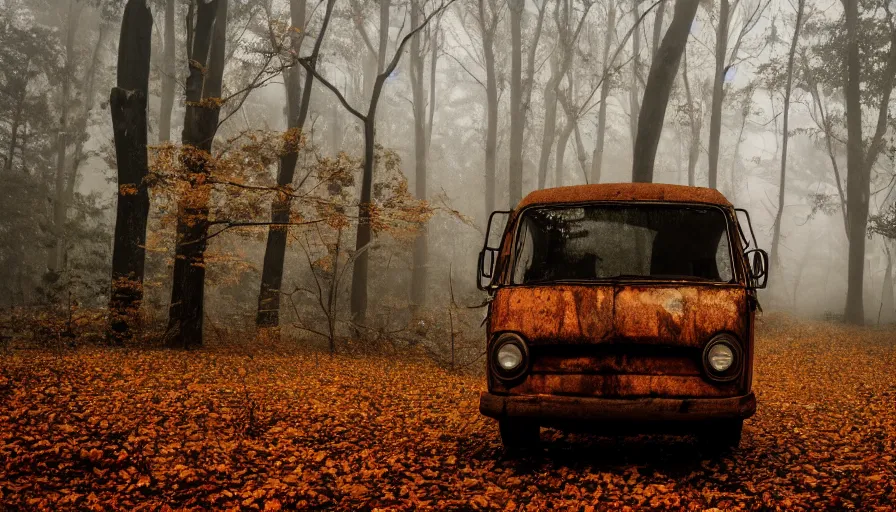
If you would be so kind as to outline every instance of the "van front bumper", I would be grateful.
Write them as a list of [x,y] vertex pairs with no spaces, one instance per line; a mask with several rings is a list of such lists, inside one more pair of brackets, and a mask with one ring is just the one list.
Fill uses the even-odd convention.
[[756,409],[756,400],[753,392],[743,396],[727,398],[646,398],[626,399],[545,395],[499,395],[483,392],[480,398],[480,414],[497,419],[516,418],[554,422],[598,422],[602,421],[639,422],[667,422],[671,421],[690,422],[748,418],[754,414]]

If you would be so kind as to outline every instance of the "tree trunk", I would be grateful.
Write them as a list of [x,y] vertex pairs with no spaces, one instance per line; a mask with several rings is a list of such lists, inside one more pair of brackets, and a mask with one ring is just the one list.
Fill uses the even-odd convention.
[[[542,31],[545,13],[550,0],[544,0],[540,3],[536,2],[537,16],[535,25],[529,38],[530,44],[527,50],[527,59],[525,75],[522,80],[522,97],[521,118],[524,132],[527,121],[531,100],[537,65],[536,58],[538,45]],[[524,6],[525,2],[521,4],[521,12],[525,12]]]
[[479,19],[482,36],[484,59],[486,74],[486,101],[487,121],[485,147],[485,220],[495,210],[496,180],[496,161],[498,118],[498,96],[497,77],[494,48],[494,36],[496,27],[495,20],[496,13],[492,12],[492,18],[487,22],[485,18],[485,0],[479,0]]
[[886,68],[882,76],[882,87],[876,129],[871,139],[867,142],[863,139],[861,112],[862,105],[858,23],[858,11],[857,0],[844,0],[844,13],[847,50],[845,67],[844,92],[846,107],[847,135],[847,200],[849,251],[847,300],[845,311],[846,321],[856,324],[864,324],[863,294],[866,233],[871,192],[870,188],[872,168],[878,156],[885,146],[883,138],[887,130],[889,114],[888,109],[896,75],[896,32],[891,32]]
[[684,170],[682,150],[682,145],[684,140],[682,131],[680,129],[678,132],[677,157],[676,161],[677,165],[677,177],[676,184],[682,185],[685,181],[684,178]]
[[[372,199],[372,188],[374,165],[375,131],[375,117],[367,117],[364,123],[364,160],[362,178],[362,186],[359,207],[359,220],[356,238],[355,258],[353,268],[352,285],[350,303],[352,321],[357,324],[362,325],[366,322],[368,292],[367,288],[370,247],[372,236],[370,221],[370,206]],[[373,89],[373,94],[378,96],[378,91],[381,87],[378,80]],[[376,99],[372,99],[370,111],[375,112],[375,105]]]
[[584,146],[583,140],[581,136],[581,130],[577,121],[573,131],[577,157],[584,182],[587,184],[589,176],[588,175],[590,169],[590,165],[587,159],[588,156]]
[[593,153],[590,183],[600,183],[601,179],[603,154],[606,130],[607,102],[609,96],[611,81],[607,75],[610,68],[609,62],[610,52],[610,45],[612,41],[613,30],[615,30],[615,23],[616,7],[615,0],[610,0],[610,4],[608,8],[608,15],[605,34],[603,42],[603,83],[601,84],[600,103],[598,114],[597,135],[595,148]]
[[806,77],[808,88],[814,104],[818,110],[818,116],[820,121],[819,126],[825,134],[824,138],[825,142],[826,151],[831,163],[835,182],[840,200],[841,218],[842,216],[845,235],[848,241],[849,233],[849,229],[847,203],[843,189],[837,158],[833,144],[833,136],[831,132],[832,123],[828,121],[829,118],[824,109],[824,106],[821,100],[820,91],[817,81],[813,79],[809,66],[807,57],[804,50],[801,55],[804,76]]
[[[414,28],[401,40],[387,68],[385,56],[387,38],[381,35],[381,40],[379,60],[382,70],[375,81],[366,115],[351,107],[336,87],[316,72],[303,61],[302,65],[329,89],[336,94],[348,111],[363,123],[365,145],[355,253],[350,304],[352,320],[355,324],[362,324],[366,322],[368,290],[368,269],[372,235],[371,214],[375,148],[375,128],[377,109],[385,82],[399,62],[406,43],[416,35],[442,8],[442,6],[426,18],[422,24]],[[388,8],[381,8],[381,31],[388,29]]]
[[377,54],[373,52],[367,52],[367,58],[363,60],[362,69],[363,98],[359,98],[362,102],[368,100],[373,89],[373,84],[376,79],[377,71],[376,67],[377,63]]
[[[380,0],[379,35],[379,44],[377,58],[377,74],[381,74],[384,70],[386,65],[386,55],[389,38],[389,32],[391,0]],[[378,76],[376,81],[380,81]],[[374,88],[377,86],[374,83]]]
[[[22,117],[27,90],[24,86],[20,91],[15,103],[15,107],[10,129],[10,138],[8,156],[4,164],[4,170],[8,173],[13,170],[15,151],[18,144],[18,133],[23,121]],[[25,70],[30,64],[30,56],[26,61]]]
[[563,177],[565,170],[565,154],[570,137],[575,133],[576,135],[576,152],[579,156],[585,154],[579,147],[581,143],[578,131],[577,106],[573,106],[573,98],[576,96],[574,87],[576,83],[575,69],[571,67],[566,71],[566,75],[569,86],[567,89],[559,92],[558,98],[563,110],[565,118],[565,124],[560,133],[557,145],[557,155],[555,161],[555,173],[554,186],[557,187],[563,186],[564,181]]
[[743,143],[746,124],[750,115],[753,103],[752,98],[755,90],[751,87],[746,93],[741,104],[741,122],[730,167],[730,193],[729,198],[732,203],[737,204],[737,168],[739,163],[740,151]]
[[858,14],[858,0],[843,0],[847,50],[846,55],[844,89],[846,104],[847,144],[847,200],[849,241],[848,262],[848,284],[845,311],[845,321],[859,325],[864,324],[863,290],[866,230],[869,207],[870,183],[869,168],[864,160],[861,110],[859,36],[857,32]]
[[522,97],[522,15],[524,8],[524,0],[510,0],[511,52],[510,95],[510,131],[509,154],[508,197],[509,207],[513,208],[522,198],[522,172],[523,163],[522,152],[524,125]]
[[189,176],[190,187],[179,200],[176,251],[169,318],[169,330],[173,334],[170,340],[171,345],[186,348],[202,345],[205,265],[204,256],[207,245],[209,204],[211,190],[207,182],[213,140],[217,129],[219,109],[213,102],[201,103],[201,100],[220,97],[222,86],[227,14],[227,0],[212,0],[208,2],[198,2],[196,23],[190,60],[190,71],[186,86],[186,110],[182,137],[183,147],[182,163]]
[[336,353],[336,307],[338,302],[339,274],[339,261],[341,253],[343,228],[338,228],[336,235],[335,249],[333,253],[333,277],[330,281],[329,285],[326,310],[328,329],[328,338],[329,352],[331,355]]
[[658,51],[662,33],[662,29],[665,16],[666,0],[660,0],[657,10],[653,27],[652,42],[653,57],[655,57]]
[[338,102],[333,102],[331,105],[329,132],[329,147],[331,154],[336,155],[342,150],[343,130],[341,119],[339,112],[339,106]]
[[159,142],[171,141],[171,120],[175,97],[176,73],[176,58],[175,17],[175,0],[166,0],[165,6],[164,47],[163,52],[161,102],[159,118]]
[[668,101],[681,58],[685,49],[688,35],[699,4],[699,0],[677,0],[672,21],[665,35],[655,58],[652,63],[644,93],[644,97],[638,123],[638,132],[634,150],[633,169],[633,182],[653,182],[655,158],[663,126]]
[[128,0],[125,7],[120,36],[116,86],[111,90],[110,103],[118,172],[118,198],[112,257],[112,269],[109,311],[109,334],[111,339],[119,343],[131,337],[133,325],[142,302],[144,273],[146,229],[149,210],[148,192],[144,180],[148,172],[147,137],[147,107],[153,19],[145,0]]
[[708,179],[710,188],[717,189],[718,166],[720,142],[722,107],[724,92],[724,82],[726,73],[727,45],[729,25],[729,0],[720,0],[720,14],[718,22],[715,58],[715,68],[711,110],[708,155]]
[[558,88],[563,75],[556,55],[550,60],[551,74],[550,78],[545,85],[543,93],[545,113],[541,146],[538,169],[538,188],[542,189],[546,187],[547,172],[550,156],[556,134],[558,92]]
[[887,262],[884,279],[882,285],[881,302],[878,323],[882,321],[886,324],[892,323],[896,317],[896,300],[894,300],[893,261],[891,252],[887,246],[885,240],[885,250],[887,258]]
[[538,11],[536,23],[531,35],[527,56],[527,64],[525,76],[522,71],[522,18],[525,7],[525,0],[510,0],[511,26],[511,112],[509,170],[509,203],[512,208],[522,199],[523,179],[523,141],[536,69],[536,55],[539,41],[542,31],[544,16],[548,4],[548,0],[535,4]]
[[441,16],[432,31],[430,46],[430,74],[428,110],[428,118],[426,126],[426,147],[427,155],[429,155],[431,146],[436,105],[437,68],[439,53],[441,47],[439,40],[441,21]]
[[[84,76],[83,82],[85,86],[82,94],[84,99],[82,113],[74,130],[78,134],[86,133],[90,113],[94,107],[96,76],[102,60],[102,47],[110,25],[101,23],[99,28],[98,35],[92,54],[92,58]],[[84,159],[84,147],[85,139],[81,136],[76,143],[71,159],[70,170],[67,176],[64,204],[67,212],[68,205],[72,204],[74,196],[74,191],[79,173],[79,169]]]
[[799,39],[805,0],[799,0],[798,3],[794,31],[788,56],[787,67],[786,87],[784,96],[783,113],[782,154],[780,168],[778,207],[773,226],[773,233],[770,257],[772,269],[780,274],[780,256],[779,251],[781,227],[785,198],[787,160],[789,136],[789,112],[792,90],[795,55]]
[[[425,200],[427,192],[427,110],[426,106],[427,100],[424,88],[424,68],[425,60],[421,45],[422,34],[418,33],[410,42],[410,74],[413,103],[414,125],[415,169],[415,194],[417,199]],[[424,225],[415,240],[413,254],[413,265],[412,269],[410,303],[412,311],[415,312],[426,303],[427,259],[427,245],[426,226]],[[411,0],[411,18],[412,26],[417,26],[421,23],[423,18],[418,0]]]
[[702,129],[702,112],[700,116],[696,115],[693,95],[691,91],[688,70],[687,50],[683,54],[683,63],[682,76],[688,110],[689,126],[690,132],[688,148],[688,186],[696,186],[696,168],[700,152],[700,137]]
[[28,169],[27,158],[27,152],[29,137],[28,126],[26,123],[23,127],[21,140],[20,151],[20,164],[22,169]]
[[366,323],[368,299],[368,277],[370,246],[372,239],[372,228],[370,222],[370,209],[372,202],[376,124],[377,108],[386,77],[382,75],[386,67],[386,57],[388,38],[390,0],[380,0],[380,29],[377,68],[378,72],[372,88],[368,110],[364,122],[364,144],[365,144],[361,195],[359,205],[359,219],[357,231],[350,303],[351,318],[354,323],[361,325]]
[[696,186],[696,169],[700,154],[700,136],[702,121],[698,120],[696,127],[692,129],[689,143],[688,158],[688,186]]
[[574,120],[567,117],[566,123],[559,135],[557,143],[557,151],[555,165],[555,173],[554,186],[557,187],[563,186],[564,163],[567,146],[569,139],[572,134],[575,125]]
[[60,126],[57,139],[57,155],[55,182],[55,191],[53,205],[53,244],[50,250],[47,267],[52,272],[61,272],[64,268],[64,261],[66,210],[65,197],[67,158],[69,111],[71,85],[74,81],[75,49],[76,36],[81,9],[74,0],[70,0],[67,22],[67,31],[65,49],[65,60],[60,99]]
[[[286,70],[285,77],[287,108],[287,127],[295,141],[280,158],[277,179],[277,185],[283,190],[272,203],[271,214],[272,225],[269,226],[264,257],[256,317],[256,326],[262,328],[279,327],[280,294],[287,241],[288,227],[284,224],[289,223],[292,200],[291,192],[297,163],[304,120],[308,109],[303,107],[303,92],[299,65]],[[290,5],[292,26],[304,31],[306,7],[306,0],[291,0]],[[296,56],[300,54],[302,39],[299,33],[292,32],[291,47]]]
[[641,49],[639,0],[634,0],[633,10],[633,14],[635,26],[632,37],[632,72],[629,90],[630,126],[630,133],[633,146],[634,146],[637,136],[640,105],[639,101],[641,64],[640,53]]
[[736,182],[737,172],[737,165],[739,161],[740,154],[740,150],[743,140],[743,136],[748,116],[746,111],[742,117],[737,139],[730,167],[730,185],[729,198],[732,203],[737,204],[737,186]]

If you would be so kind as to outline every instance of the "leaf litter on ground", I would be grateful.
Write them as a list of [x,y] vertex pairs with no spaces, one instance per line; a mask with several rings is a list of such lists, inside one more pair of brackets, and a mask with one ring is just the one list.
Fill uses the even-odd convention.
[[765,322],[757,338],[755,387],[759,412],[746,423],[741,448],[719,457],[701,453],[692,439],[666,436],[606,437],[543,430],[543,449],[535,455],[513,459],[503,454],[495,422],[478,414],[478,397],[485,384],[482,376],[451,373],[425,361],[378,357],[324,356],[308,352],[242,351],[214,347],[196,351],[85,348],[66,350],[13,350],[0,358],[0,510],[370,510],[437,509],[450,510],[892,510],[896,501],[896,341],[893,330],[860,329],[830,324],[780,319]]

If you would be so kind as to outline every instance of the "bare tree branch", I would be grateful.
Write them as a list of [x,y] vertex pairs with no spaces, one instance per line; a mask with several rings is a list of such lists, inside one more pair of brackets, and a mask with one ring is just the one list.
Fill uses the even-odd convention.
[[457,0],[449,0],[437,8],[424,19],[421,24],[413,29],[402,38],[389,64],[378,77],[378,80],[384,80],[393,72],[401,58],[404,48],[413,36],[426,27],[431,20],[437,15]]
[[339,89],[329,81],[317,72],[317,71],[309,62],[309,58],[301,58],[298,62],[303,68],[328,89],[336,95],[340,102],[346,109],[351,114],[363,122],[367,121],[367,117],[350,105],[347,100]]
[[662,0],[656,0],[648,9],[643,12],[636,22],[628,30],[623,38],[619,43],[615,51],[608,62],[604,63],[604,70],[600,79],[583,104],[576,117],[580,117],[585,112],[594,107],[588,107],[588,104],[602,84],[611,75],[612,63],[616,60],[635,30],[643,21],[648,14],[660,4]]
[[193,240],[181,242],[177,245],[183,246],[195,244],[207,241],[218,236],[231,229],[241,227],[274,226],[293,226],[310,225],[325,222],[327,219],[318,219],[316,220],[296,223],[290,222],[285,223],[271,222],[243,222],[221,221],[213,221],[208,223],[209,226],[216,225],[224,225],[223,228],[209,235]]

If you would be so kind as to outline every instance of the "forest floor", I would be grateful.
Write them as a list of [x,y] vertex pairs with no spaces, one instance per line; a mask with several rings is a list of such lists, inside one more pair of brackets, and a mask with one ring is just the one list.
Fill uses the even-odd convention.
[[610,438],[543,431],[544,447],[538,455],[514,460],[504,456],[495,423],[478,415],[478,396],[484,385],[482,377],[451,374],[424,362],[406,362],[390,358],[353,358],[304,353],[254,352],[214,347],[192,352],[124,349],[14,350],[0,358],[0,510],[227,509],[468,509],[539,510],[672,509],[892,510],[896,503],[896,341],[894,332],[785,320],[765,323],[759,336],[755,385],[759,412],[746,423],[742,447],[731,454],[712,457],[702,454],[692,439],[657,436]]

